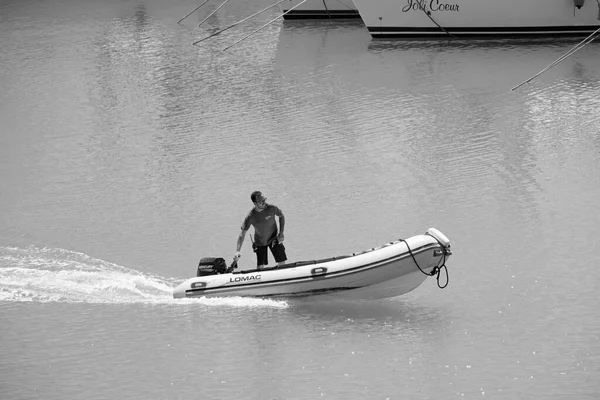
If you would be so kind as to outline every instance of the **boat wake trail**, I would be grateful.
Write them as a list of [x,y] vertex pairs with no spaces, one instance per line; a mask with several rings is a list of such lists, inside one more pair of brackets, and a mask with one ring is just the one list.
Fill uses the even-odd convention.
[[172,290],[172,282],[162,278],[145,274],[104,261],[92,258],[84,254],[61,249],[29,247],[25,248],[0,247],[0,301],[63,302],[108,303],[152,302],[168,299]]
[[62,249],[50,248],[41,248],[32,246],[24,248],[0,246],[0,301],[13,302],[30,302],[47,303],[51,302],[124,304],[131,303],[158,304],[201,304],[209,306],[258,307],[288,307],[286,302],[270,300],[237,298],[177,300],[172,295],[173,287],[180,283],[179,279],[161,277],[127,268],[80,253]]

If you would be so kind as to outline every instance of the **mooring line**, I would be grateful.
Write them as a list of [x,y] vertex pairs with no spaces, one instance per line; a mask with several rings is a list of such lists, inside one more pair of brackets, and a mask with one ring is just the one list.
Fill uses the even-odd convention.
[[200,26],[206,21],[213,15],[230,0],[226,0],[221,4],[211,13],[203,20],[197,25]]
[[280,4],[287,0],[280,0],[280,1],[265,8],[247,17],[212,34],[197,41],[192,43],[194,45],[217,35],[243,22],[269,9]]
[[527,80],[516,86],[511,89],[511,92],[515,90],[534,79],[538,76],[550,69],[559,63],[563,61],[595,39],[594,36],[600,32],[600,27],[590,35],[580,42],[566,53],[550,64],[542,70]]
[[419,1],[417,0],[416,3],[419,7],[432,22],[439,28],[448,35],[453,38],[457,40],[458,40],[458,38],[449,32],[439,24],[435,21],[431,15],[431,11],[426,10],[422,3],[423,3],[424,0]]
[[328,8],[326,4],[326,0],[322,0],[324,7],[330,20],[332,19],[331,15]]
[[197,10],[202,6],[208,2],[210,0],[206,0],[203,2],[193,10],[187,14],[187,15],[182,18],[177,22],[178,24],[190,15]]
[[300,6],[308,0],[303,0],[298,4],[290,9],[279,16],[273,19],[262,26],[258,28],[246,36],[223,49],[223,51],[225,51],[242,41],[253,35],[260,30],[264,28],[274,22],[278,19],[282,17],[292,11],[296,8]]

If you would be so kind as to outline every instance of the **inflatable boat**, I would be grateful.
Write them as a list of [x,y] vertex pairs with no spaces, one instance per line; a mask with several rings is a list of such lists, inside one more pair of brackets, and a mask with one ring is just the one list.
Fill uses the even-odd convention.
[[[292,297],[326,295],[349,299],[376,299],[400,296],[417,288],[430,276],[435,276],[439,287],[446,287],[448,278],[446,262],[452,253],[450,241],[437,229],[431,228],[424,234],[397,240],[357,253],[324,259],[307,261],[298,261],[259,270],[250,270],[236,271],[237,267],[235,260],[229,267],[223,258],[202,258],[198,266],[197,276],[186,280],[174,288],[173,298],[216,297],[236,296],[251,297]],[[444,286],[440,285],[440,274],[444,270],[446,274]]]

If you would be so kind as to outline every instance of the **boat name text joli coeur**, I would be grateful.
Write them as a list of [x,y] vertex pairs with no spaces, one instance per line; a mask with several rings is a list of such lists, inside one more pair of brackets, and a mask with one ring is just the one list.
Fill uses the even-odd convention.
[[422,0],[406,0],[406,5],[402,9],[403,12],[407,12],[412,10],[419,11],[425,10],[426,11],[459,11],[459,4],[452,4],[444,3],[439,0],[428,0],[430,1]]

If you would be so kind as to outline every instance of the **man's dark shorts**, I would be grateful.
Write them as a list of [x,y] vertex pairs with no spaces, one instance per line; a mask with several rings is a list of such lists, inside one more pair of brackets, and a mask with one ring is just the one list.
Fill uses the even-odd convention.
[[270,248],[272,254],[276,262],[283,262],[287,260],[287,258],[284,245],[276,240],[267,246],[257,246],[256,252],[257,258],[257,266],[268,265],[268,255],[267,248]]

